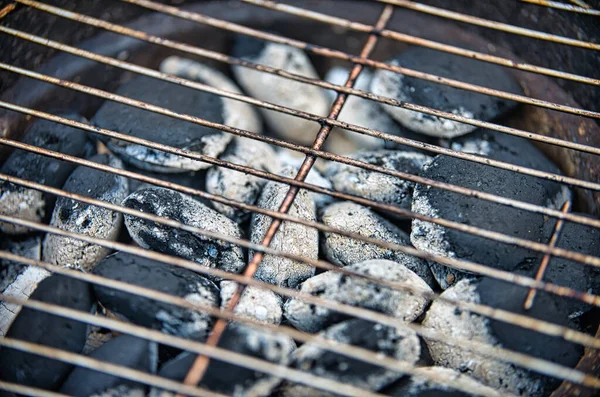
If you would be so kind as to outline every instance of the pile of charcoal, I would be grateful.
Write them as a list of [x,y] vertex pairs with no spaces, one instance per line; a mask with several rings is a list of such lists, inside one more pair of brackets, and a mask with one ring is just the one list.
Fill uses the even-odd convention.
[[[0,213],[33,223],[45,223],[66,233],[40,233],[29,223],[0,222],[2,250],[35,260],[170,294],[202,307],[225,308],[239,286],[219,271],[240,274],[256,253],[231,242],[241,238],[260,245],[273,218],[248,210],[250,205],[277,212],[289,188],[286,184],[142,145],[38,119],[27,130],[22,142],[102,164],[105,170],[122,169],[226,198],[213,201],[89,167],[17,149],[3,162],[0,172],[192,226],[182,229],[128,214],[6,182],[1,185]],[[357,275],[322,270],[288,257],[265,254],[254,276],[258,281],[383,314],[404,323],[416,323],[438,333],[520,352],[573,368],[583,353],[582,347],[562,339],[464,311],[444,300],[430,300],[437,292],[444,298],[486,305],[587,332],[594,324],[592,308],[580,302],[540,292],[530,310],[523,309],[527,288],[430,261],[375,244],[285,220],[269,246],[275,250],[313,260],[324,259]],[[266,287],[249,286],[244,291],[234,311],[241,317],[272,325],[285,325],[415,365],[413,376],[336,353],[311,342],[297,343],[285,334],[239,322],[228,323],[218,347],[389,396],[473,395],[503,393],[524,396],[547,396],[559,381],[507,362],[433,339],[421,338],[412,328],[379,324],[274,292]],[[384,173],[319,159],[306,181],[323,188],[387,205],[370,208],[314,191],[300,190],[289,212],[291,216],[387,243],[414,247],[426,253],[470,262],[533,278],[543,254],[407,216],[409,211],[547,244],[556,221],[536,213],[413,182]],[[52,273],[40,267],[2,260],[0,290],[6,296],[46,302],[201,342],[208,338],[216,319],[203,311],[159,301],[137,293]],[[449,156],[439,155],[360,134],[333,128],[327,149],[367,164],[558,210],[572,196],[568,188],[555,182]],[[197,354],[67,318],[5,303],[0,306],[0,333],[183,382]],[[88,122],[99,127],[272,174],[294,178],[304,157],[297,153],[255,140],[106,100]],[[351,96],[340,113],[340,120],[403,137],[521,166],[559,174],[561,170],[525,139]],[[117,89],[118,94],[233,127],[310,146],[320,127],[318,123],[149,77],[131,76]],[[0,379],[77,396],[169,396],[173,392],[4,346],[0,350]],[[325,117],[336,93],[236,65],[229,74],[191,60],[171,56],[161,63],[161,71],[222,89]],[[385,71],[362,71],[355,88],[479,120],[497,120],[515,110],[515,103]],[[408,48],[388,63],[513,93],[522,93],[519,84],[499,66],[421,48]],[[213,358],[199,386],[234,396],[323,396],[332,394],[242,365]],[[304,51],[240,36],[233,46],[233,56],[316,79],[320,78]],[[600,278],[590,267],[554,257],[543,280],[598,295]],[[600,255],[600,236],[596,229],[567,222],[557,246],[596,256]],[[78,235],[114,241],[181,258],[194,265],[184,267],[81,240]],[[343,86],[350,70],[335,66],[324,79]],[[403,290],[373,282],[373,277],[409,287]],[[63,112],[62,117],[87,122],[83,116]]]

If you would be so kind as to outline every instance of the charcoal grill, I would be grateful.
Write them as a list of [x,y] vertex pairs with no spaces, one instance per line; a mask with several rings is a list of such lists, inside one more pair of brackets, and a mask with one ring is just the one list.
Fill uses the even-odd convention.
[[[1,63],[2,82],[0,154],[19,148],[271,216],[272,223],[261,245],[209,232],[170,220],[0,173],[2,180],[231,242],[256,251],[299,260],[322,269],[352,273],[321,260],[313,260],[276,251],[268,247],[282,221],[298,222],[324,231],[338,233],[447,265],[563,296],[572,297],[599,307],[600,297],[543,282],[542,272],[534,279],[492,269],[477,263],[431,255],[410,247],[386,243],[286,215],[300,187],[495,240],[543,252],[545,266],[552,256],[567,258],[584,266],[600,266],[600,258],[554,247],[564,220],[600,228],[600,221],[571,213],[568,205],[560,211],[426,179],[364,163],[322,149],[333,126],[402,144],[563,183],[576,189],[576,209],[600,216],[600,137],[599,78],[600,55],[598,9],[579,0],[571,3],[537,0],[501,2],[457,2],[454,10],[403,0],[355,1],[288,1],[281,3],[263,0],[183,2],[157,2],[148,0],[94,1],[89,2],[14,0],[0,3]],[[288,184],[290,189],[278,211],[265,210],[169,182],[21,143],[19,136],[29,122],[41,118]],[[195,305],[177,297],[25,258],[3,251],[0,257],[171,303],[206,311],[219,319],[206,343],[192,342],[113,319],[89,315],[34,300],[24,301],[2,295],[2,300],[141,337],[201,354],[183,384],[68,352],[8,338],[0,339],[0,345],[58,359],[187,395],[216,396],[220,394],[196,387],[209,360],[217,359],[346,395],[382,395],[215,347],[228,319],[252,323],[236,317],[232,310],[242,291],[238,289],[226,312]],[[435,219],[362,198],[331,191],[303,182],[317,158],[347,163],[427,185],[542,214],[558,220],[551,240],[542,244],[443,219]],[[287,178],[59,117],[49,111],[59,106],[92,116],[103,100],[111,100],[301,152],[306,157],[295,179]],[[349,94],[531,139],[562,168],[564,176],[495,161],[341,122],[336,119]],[[322,125],[311,148],[241,130],[111,94],[120,81],[133,74],[142,74],[314,121]],[[326,118],[157,72],[158,61],[174,53],[221,68],[237,64],[339,92]],[[402,103],[352,88],[363,66],[390,70],[447,85],[524,103],[521,112],[503,125],[468,118],[409,103]],[[553,396],[595,396],[600,387],[600,338],[523,316],[473,303],[451,302],[462,309],[579,343],[587,350],[575,370],[481,343],[450,338],[414,324],[406,325],[422,336],[446,341],[563,380]],[[524,88],[525,95],[521,96],[385,64],[386,55],[396,53],[410,43],[506,66]],[[345,86],[338,86],[227,56],[231,33],[239,33],[300,48],[312,56],[319,69],[346,62],[354,65]],[[391,317],[255,281],[252,276],[263,256],[256,254],[242,275],[227,274],[178,258],[115,242],[105,241],[1,214],[0,220],[101,245],[249,285],[262,286],[286,297],[295,297],[353,316],[394,326],[400,323]],[[394,370],[413,373],[413,366],[348,345],[333,344],[321,339],[317,346]],[[0,382],[0,389],[39,397],[56,394],[22,385]],[[303,343],[314,336],[284,326],[276,327],[261,325],[286,334]],[[396,289],[408,287],[384,280],[373,280]]]

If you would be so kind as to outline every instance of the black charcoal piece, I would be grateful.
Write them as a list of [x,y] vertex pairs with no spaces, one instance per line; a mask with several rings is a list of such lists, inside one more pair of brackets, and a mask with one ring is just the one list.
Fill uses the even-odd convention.
[[[315,274],[315,268],[308,264],[279,256],[265,255],[254,277],[262,281],[280,286],[295,288],[302,282]],[[298,223],[284,221],[271,242],[270,247],[277,250],[315,260],[318,258],[319,238],[317,230]],[[257,203],[259,207],[271,210],[277,211],[289,189],[289,186],[278,182],[270,181],[265,186]],[[316,211],[314,202],[307,190],[300,190],[291,206],[289,214],[295,217],[311,221],[316,221]],[[251,242],[260,244],[271,224],[272,218],[262,214],[254,213],[251,222]],[[296,170],[291,167],[285,167],[282,172],[285,176],[293,177]],[[250,261],[255,253],[250,253]]]
[[[423,367],[417,368],[412,376],[406,376],[384,390],[383,394],[395,397],[466,397],[493,396],[500,395],[497,391],[476,381],[468,376],[447,368],[439,367]],[[443,383],[434,382],[430,379],[433,378]]]
[[[420,277],[432,288],[436,288],[437,284],[426,261],[396,250],[387,249],[377,245],[354,239],[334,233],[324,233],[324,240],[322,240],[322,247],[325,255],[332,263],[342,266],[351,265],[371,259],[385,259],[401,263]],[[368,208],[355,203],[346,201],[331,204],[323,210],[321,217],[322,222],[327,225],[347,232],[356,233],[364,237],[372,238],[385,242],[406,246],[410,246],[409,235],[382,217],[374,213]]]
[[[151,374],[156,372],[157,362],[157,348],[156,343],[129,335],[121,335],[108,342],[93,352],[90,356],[91,358]],[[116,376],[82,367],[76,367],[71,373],[62,386],[60,392],[71,396],[84,397],[95,395],[110,396],[114,395],[116,390],[120,392],[119,396],[129,395],[135,391],[143,394],[146,388],[144,384]]]
[[[402,376],[401,372],[396,372],[328,350],[318,347],[309,341],[296,350],[292,355],[292,367],[346,384],[350,384],[368,390],[379,390]],[[419,339],[414,331],[406,328],[395,328],[358,319],[352,319],[332,326],[319,334],[325,338],[360,347],[393,358],[400,360],[408,364],[415,364],[418,360],[421,352]],[[306,385],[287,382],[283,385],[284,395],[289,396],[308,396],[312,395],[329,396],[333,394],[318,390]]]
[[[238,83],[254,98],[299,110],[323,116],[327,115],[329,103],[324,90],[312,85],[302,83],[279,76],[240,66],[233,66],[232,70]],[[319,78],[308,56],[300,49],[276,43],[266,42],[246,35],[238,35],[235,39],[232,55],[252,62],[281,69],[315,79]],[[312,144],[320,127],[319,123],[271,110],[259,108],[266,122],[273,131],[284,139],[301,144]]]
[[[191,260],[208,267],[215,267],[229,272],[240,273],[245,266],[244,253],[241,247],[223,241],[171,227],[129,215],[125,215],[125,224],[129,233],[135,242],[145,248]],[[212,232],[236,238],[242,238],[241,229],[235,222],[198,201],[176,191],[160,188],[146,188],[134,192],[123,201],[123,205],[146,213],[164,217]]]
[[[73,163],[21,150],[14,150],[1,167],[0,172],[12,176],[43,184],[47,186],[60,188],[75,167]],[[38,120],[32,124],[21,141],[27,144],[77,157],[82,157],[93,149],[85,131],[61,124],[45,120]],[[12,216],[21,219],[38,222],[46,220],[52,211],[56,196],[3,181],[0,184],[0,214]],[[0,222],[0,231],[10,234],[22,234],[30,230],[23,226]],[[71,113],[58,115],[59,116],[82,122],[88,122],[82,116]]]
[[[213,157],[217,156],[224,151],[233,136],[219,130],[111,101],[106,101],[93,118],[94,123],[101,127],[140,138]],[[202,91],[143,76],[138,76],[121,85],[116,94],[142,101],[180,113],[200,117],[212,122],[225,123],[225,111],[222,98]],[[144,146],[113,139],[107,141],[108,148],[127,162],[139,168],[163,172],[178,172],[195,171],[210,167],[208,163],[164,152]]]
[[[290,352],[295,348],[292,340],[282,334],[251,327],[242,324],[232,323],[227,326],[217,346],[237,353],[282,365],[288,365]],[[268,396],[277,385],[281,382],[280,378],[252,369],[218,360],[213,358],[210,363],[199,385],[212,391],[235,396]],[[186,352],[163,365],[158,374],[159,376],[168,378],[179,382],[183,381],[197,355]],[[150,397],[170,397],[176,394],[154,389],[150,392]]]
[[[46,346],[74,353],[81,353],[88,335],[88,324],[75,320],[28,308],[22,308],[7,332],[6,337]],[[0,350],[0,379],[6,381],[49,390],[54,390],[58,388],[72,369],[72,365],[67,363],[42,356],[13,349],[3,346]],[[32,300],[40,301],[66,308],[90,313],[95,309],[95,301],[89,284],[78,280],[60,275],[53,275],[40,282],[31,296]]]
[[[412,211],[424,215],[453,221],[494,231],[510,236],[539,242],[544,240],[544,216],[539,214],[502,205],[474,197],[417,184],[414,189]],[[512,271],[517,269],[529,267],[538,260],[538,254],[527,249],[469,234],[439,225],[415,219],[412,223],[411,242],[417,248],[426,252],[459,259],[464,259],[502,270]],[[425,167],[421,175],[427,178],[500,196],[546,207],[557,197],[537,178],[502,169],[445,156],[436,156],[432,162]],[[467,273],[431,262],[431,269],[436,279],[443,289],[448,287],[460,279],[466,277]],[[556,202],[558,206],[563,202]]]
[[[513,109],[517,103],[500,98],[451,87],[446,85],[400,74],[390,71],[378,69],[372,82],[371,89],[373,93],[401,101],[429,107],[469,118],[487,121],[498,117]],[[411,47],[387,62],[391,65],[397,66],[511,93],[522,94],[522,90],[517,81],[500,66],[482,62],[473,59],[421,47]],[[410,110],[397,106],[383,105],[384,109],[400,123],[411,130],[435,137],[450,138],[465,134],[476,129],[472,125]]]
[[[119,252],[103,259],[93,270],[95,274],[108,278],[152,289],[182,298],[193,304],[200,304],[206,306],[219,307],[219,290],[213,282],[189,270],[125,253]],[[209,332],[212,321],[211,317],[202,311],[169,304],[138,295],[109,288],[104,286],[96,285],[94,289],[99,302],[108,310],[121,316],[138,325],[153,328],[169,334],[194,339],[204,340]]]
[[[50,275],[48,271],[36,266],[31,266],[6,259],[0,258],[0,291],[3,295],[21,299],[28,299],[36,288],[39,282]],[[41,260],[41,235],[31,235],[24,237],[8,236],[0,234],[0,250],[24,257],[30,259],[37,260]],[[20,311],[21,307],[5,301],[0,301],[0,336],[4,336],[6,332],[13,320]]]
[[[267,179],[223,167],[214,167],[208,170],[206,182],[206,191],[210,193],[243,203],[254,205]],[[273,148],[266,143],[240,137],[236,137],[219,160],[249,167],[256,170],[274,173],[278,172],[280,168],[279,160]],[[226,205],[218,202],[213,202],[213,206],[221,213],[238,222],[242,221],[249,216],[249,212],[240,208]]]
[[[64,197],[60,197],[57,201],[51,219],[50,224],[60,229],[106,240],[113,241],[117,239],[122,225],[122,214],[108,209],[88,204]],[[114,204],[120,204],[128,194],[128,180],[124,177],[79,165],[69,177],[63,187],[66,191]],[[48,233],[44,241],[43,255],[44,261],[54,264],[78,268],[88,272],[104,257],[110,252],[108,248],[73,238]],[[122,168],[122,162],[118,158],[105,154],[98,154],[88,160],[101,164],[117,168]]]
[[[277,325],[280,324],[282,317],[282,298],[272,291],[254,286],[246,286],[242,295],[239,301],[236,305],[234,311],[239,316],[256,320],[264,323]],[[224,310],[228,305],[230,300],[238,286],[237,282],[226,280],[220,281],[221,297],[221,306]]]
[[[447,333],[471,340],[499,346],[569,367],[574,367],[583,353],[583,346],[565,341],[565,340],[504,322],[487,318],[458,309],[454,305],[438,300],[432,304],[423,321],[424,326],[442,333]],[[541,396],[556,387],[559,380],[547,377],[500,360],[486,357],[439,342],[431,340],[426,340],[431,355],[436,365],[448,367],[473,377],[491,387],[522,396]],[[568,317],[568,310],[564,303],[555,296],[539,294],[530,310],[525,311],[523,307],[528,289],[514,284],[487,278],[480,280],[462,280],[444,292],[441,296],[451,299],[481,304],[569,327],[573,326]]]
[[[375,259],[349,265],[345,269],[382,280],[398,283],[417,290],[416,294],[403,290],[390,288],[357,276],[351,276],[332,271],[324,272],[309,279],[302,283],[300,291],[345,304],[369,309],[411,322],[421,315],[430,301],[418,293],[429,293],[433,292],[425,282],[403,264],[387,260],[379,260]],[[289,299],[285,305],[285,316],[290,323],[302,331],[315,333],[330,325],[348,318],[348,316],[330,309],[306,302],[301,299]]]
[[[325,176],[330,179],[335,190],[345,193],[358,196],[384,204],[389,204],[404,209],[409,209],[411,205],[414,183],[394,176],[349,165],[331,161],[325,172]],[[415,175],[420,173],[424,165],[433,158],[418,152],[384,150],[375,151],[361,151],[349,157],[356,160],[396,171],[403,172]],[[398,218],[399,214],[389,213]]]

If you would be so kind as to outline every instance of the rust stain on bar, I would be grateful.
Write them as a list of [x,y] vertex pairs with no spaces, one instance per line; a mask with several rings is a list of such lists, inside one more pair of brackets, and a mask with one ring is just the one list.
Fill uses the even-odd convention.
[[520,0],[521,2],[533,4],[562,10],[567,11],[596,16],[600,16],[600,11],[593,9],[588,5],[584,7],[580,5],[571,5],[560,2],[544,0]]
[[1,9],[0,10],[0,19],[4,18],[5,17],[16,8],[16,3],[10,3]]
[[[562,231],[564,223],[564,220],[558,219],[554,228],[553,233],[549,242],[548,247],[556,247]],[[542,280],[551,259],[551,254],[545,254],[541,262],[535,277],[535,280],[538,281]],[[536,290],[532,288],[529,291],[524,304],[524,309],[527,310],[531,309],[536,295]],[[569,212],[572,204],[570,200],[568,200],[562,205],[561,212],[565,213]]]

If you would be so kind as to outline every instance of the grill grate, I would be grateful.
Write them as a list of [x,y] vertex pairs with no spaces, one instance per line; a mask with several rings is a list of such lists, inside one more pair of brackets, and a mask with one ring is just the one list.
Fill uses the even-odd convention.
[[[67,53],[143,75],[226,97],[320,123],[321,127],[311,148],[212,122],[91,87],[0,62],[0,69],[126,105],[136,107],[303,153],[305,158],[296,177],[292,179],[60,117],[6,101],[0,101],[1,108],[68,125],[102,135],[287,184],[290,188],[278,211],[271,211],[133,172],[119,169],[29,145],[7,138],[0,138],[0,144],[44,155],[270,216],[272,223],[261,244],[214,233],[178,222],[0,173],[0,180],[146,219],[162,224],[226,241],[258,252],[242,275],[231,274],[176,257],[79,234],[1,214],[0,221],[21,225],[36,230],[66,236],[238,282],[239,286],[225,311],[190,303],[179,297],[0,251],[0,258],[40,267],[49,271],[183,307],[198,309],[219,319],[206,343],[194,342],[116,320],[96,316],[39,301],[0,296],[3,301],[145,338],[200,354],[183,384],[153,375],[52,348],[8,338],[0,339],[0,345],[49,357],[187,395],[223,396],[196,386],[210,359],[217,359],[332,392],[348,395],[381,396],[376,393],[216,347],[228,319],[281,332],[301,342],[309,341],[322,348],[390,369],[413,374],[414,366],[353,346],[331,342],[286,326],[264,325],[238,316],[232,312],[245,286],[256,286],[357,317],[388,325],[413,329],[419,335],[470,350],[573,383],[600,389],[600,379],[596,376],[502,348],[446,335],[378,313],[258,281],[252,278],[264,254],[287,257],[313,266],[375,281],[384,286],[444,300],[465,310],[550,335],[555,335],[589,348],[600,349],[600,339],[557,325],[480,304],[453,300],[413,289],[409,286],[356,273],[321,260],[315,260],[270,249],[269,244],[283,221],[300,223],[325,232],[332,232],[443,264],[531,288],[526,305],[530,303],[538,290],[576,299],[600,307],[600,296],[541,281],[550,257],[559,257],[600,268],[600,258],[556,247],[564,220],[598,228],[600,221],[569,212],[570,202],[560,211],[372,165],[321,150],[331,129],[335,127],[388,140],[434,153],[447,155],[561,183],[595,192],[600,191],[600,183],[541,171],[451,150],[339,121],[337,117],[349,94],[371,100],[489,129],[580,152],[599,155],[600,148],[456,115],[423,106],[398,101],[352,88],[364,66],[391,71],[429,81],[591,119],[600,119],[600,113],[571,106],[504,92],[387,64],[370,59],[371,52],[380,37],[418,45],[516,69],[598,86],[598,79],[510,60],[400,33],[386,28],[395,6],[492,29],[595,51],[600,50],[600,45],[500,23],[404,0],[381,0],[383,11],[373,26],[271,1],[247,0],[243,2],[296,16],[370,34],[359,56],[251,28],[223,20],[146,0],[121,0],[158,12],[218,28],[292,46],[313,54],[351,62],[354,66],[345,85],[341,86],[241,60],[222,53],[155,36],[123,26],[32,0],[14,0],[19,4],[61,17],[162,46],[225,63],[254,69],[339,92],[327,118],[274,104],[163,73],[146,67],[102,55],[1,25],[0,32]],[[381,241],[291,216],[286,214],[300,188],[313,191],[493,240],[545,253],[535,279],[487,267],[481,264],[426,253],[410,247]],[[548,216],[558,220],[550,242],[543,244],[440,218],[433,218],[364,198],[333,191],[303,182],[317,158],[348,164],[437,188]],[[59,394],[0,381],[0,389],[37,396],[54,396]],[[522,0],[541,5],[584,14],[599,15],[597,10],[554,2]],[[15,4],[8,4],[0,13],[0,18],[9,18]]]

